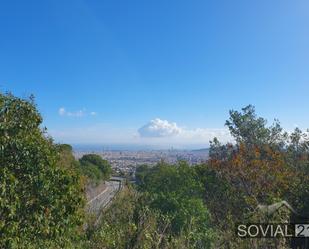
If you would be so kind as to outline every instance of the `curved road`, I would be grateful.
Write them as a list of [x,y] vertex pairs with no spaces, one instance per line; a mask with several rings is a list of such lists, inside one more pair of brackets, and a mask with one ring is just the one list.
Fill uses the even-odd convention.
[[99,194],[87,202],[86,209],[88,212],[98,214],[100,211],[101,210],[109,204],[117,192],[120,190],[121,186],[121,182],[119,181],[107,181],[106,184],[106,188]]

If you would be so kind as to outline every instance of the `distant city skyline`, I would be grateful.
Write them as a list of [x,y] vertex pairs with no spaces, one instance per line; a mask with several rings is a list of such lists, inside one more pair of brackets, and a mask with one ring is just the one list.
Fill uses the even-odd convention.
[[12,0],[0,2],[0,92],[9,91],[20,97],[26,97],[33,93],[49,133],[58,142],[74,144],[131,145],[159,148],[205,148],[216,135],[222,143],[232,140],[224,124],[230,109],[239,110],[249,104],[255,105],[258,115],[267,119],[270,125],[275,117],[288,132],[299,126],[303,130],[309,127],[309,59],[309,2],[304,0],[296,1],[281,0],[248,2],[244,0],[228,1],[148,1],[97,1],[71,0],[59,2],[50,0],[44,1],[33,0],[23,1]]

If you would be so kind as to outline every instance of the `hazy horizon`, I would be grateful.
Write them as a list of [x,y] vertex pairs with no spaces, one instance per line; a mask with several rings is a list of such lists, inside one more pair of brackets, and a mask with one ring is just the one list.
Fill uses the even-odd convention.
[[195,150],[200,150],[209,149],[209,146],[197,145],[169,146],[159,145],[137,144],[105,144],[101,143],[103,144],[70,144],[73,148],[73,150],[77,152],[82,151],[91,151],[96,152],[101,151],[99,152],[106,151],[147,151],[158,150],[158,151],[162,150],[166,151],[167,150],[186,150],[190,151]]
[[68,0],[60,4],[54,1],[5,1],[0,4],[0,33],[3,38],[0,42],[0,92],[10,91],[18,97],[26,97],[33,94],[49,134],[58,142],[75,143],[133,144],[168,147],[199,145],[209,146],[209,141],[216,137],[224,143],[232,140],[224,124],[231,109],[238,110],[250,104],[255,105],[257,115],[266,118],[271,125],[274,118],[280,119],[283,129],[290,131],[297,127],[304,129],[309,128],[309,99],[306,95],[309,91],[309,55],[308,2],[303,0],[295,2],[283,0],[250,2],[242,0],[232,1],[143,1],[131,2]]

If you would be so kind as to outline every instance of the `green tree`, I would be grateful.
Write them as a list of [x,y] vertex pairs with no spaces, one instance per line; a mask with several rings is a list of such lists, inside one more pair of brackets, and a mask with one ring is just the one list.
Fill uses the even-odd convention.
[[145,178],[150,169],[151,168],[147,165],[144,164],[136,167],[135,175],[136,181],[138,185],[143,185],[145,182]]
[[273,144],[280,145],[283,140],[285,139],[287,134],[282,132],[282,128],[278,120],[275,120],[271,126],[267,127],[267,120],[261,117],[257,117],[254,106],[249,105],[243,108],[242,107],[242,112],[232,110],[229,112],[230,116],[229,120],[226,121],[225,125],[228,127],[231,134],[235,139],[237,143],[243,143],[246,145],[253,145],[266,144],[270,145]]
[[292,205],[298,212],[300,214],[305,217],[309,217],[309,139],[308,132],[306,133],[302,132],[299,128],[295,128],[295,130],[290,134],[288,143],[285,155],[286,155],[286,161],[289,166],[293,171],[296,177],[292,180],[292,188],[288,194],[288,199]]
[[[240,220],[244,214],[244,210],[247,206],[245,202],[245,197],[244,193],[237,188],[232,184],[222,177],[221,172],[217,170],[212,169],[208,164],[204,163],[193,167],[199,177],[200,182],[202,182],[204,189],[203,196],[206,205],[210,212],[213,223],[218,225],[222,225],[225,230],[228,225],[226,221],[231,217],[235,220]],[[221,223],[224,221],[224,224]]]
[[172,224],[171,217],[157,209],[150,208],[145,200],[145,193],[136,191],[129,186],[124,188],[122,192],[118,196],[111,206],[104,214],[104,218],[99,227],[93,230],[89,237],[90,239],[90,248],[131,249],[160,248],[163,249],[189,249],[198,248],[203,249],[210,248],[212,240],[210,230],[207,230],[201,233],[199,224],[196,224],[196,217],[192,216],[187,229],[176,235],[172,229]]
[[105,180],[109,179],[111,174],[112,170],[110,163],[106,160],[102,159],[102,157],[98,155],[94,154],[85,154],[79,161],[81,166],[82,172],[86,175],[92,180],[93,180],[97,183],[101,180]]
[[210,227],[210,222],[209,213],[203,202],[203,187],[196,171],[185,162],[181,161],[174,165],[170,165],[163,162],[149,169],[144,167],[145,170],[144,175],[140,173],[139,175],[143,175],[143,181],[137,180],[141,183],[138,189],[145,193],[146,199],[145,201],[151,209],[157,210],[164,215],[168,215],[171,220],[171,232],[176,235],[179,235],[183,233],[188,235],[189,231],[194,227],[194,232],[191,238],[191,244],[200,243],[206,248],[211,244]]
[[60,157],[58,148],[47,135],[45,129],[41,129],[42,118],[35,106],[33,97],[28,100],[21,99],[9,94],[0,94],[0,235],[0,248],[31,248],[30,244],[34,245],[42,244],[45,240],[47,244],[53,241],[59,246],[66,241],[77,232],[82,222],[84,197],[83,190],[79,175],[68,167],[59,166]]
[[[256,209],[258,204],[271,204],[280,200],[287,200],[302,216],[308,216],[309,198],[309,179],[308,175],[309,155],[309,142],[308,135],[297,128],[292,133],[284,132],[277,120],[269,127],[265,119],[256,115],[254,107],[250,105],[239,111],[230,110],[230,118],[226,121],[226,125],[229,129],[231,134],[235,140],[236,144],[221,144],[216,138],[211,142],[211,146],[209,154],[210,158],[207,163],[207,167],[201,169],[200,175],[205,175],[204,183],[205,188],[214,186],[216,189],[212,194],[205,193],[206,202],[212,214],[223,215],[215,211],[216,206],[221,206],[226,205],[225,212],[232,217],[224,219],[221,225],[222,231],[226,231],[226,226],[230,223],[228,230],[232,228],[235,221],[246,221],[254,209]],[[209,169],[214,172],[215,180],[214,184],[208,185],[212,182],[209,173]],[[219,181],[223,183],[219,188],[215,187]],[[210,197],[215,194],[215,201]],[[222,198],[216,198],[216,196],[220,196],[221,191]],[[233,235],[233,230],[228,233]],[[225,243],[229,249],[231,247]],[[218,190],[219,195],[216,194]],[[232,236],[229,237],[233,240]]]
[[79,161],[76,160],[73,154],[73,149],[71,145],[67,144],[58,144],[57,147],[60,154],[60,159],[58,162],[59,165],[69,168],[73,168],[75,169],[79,167]]

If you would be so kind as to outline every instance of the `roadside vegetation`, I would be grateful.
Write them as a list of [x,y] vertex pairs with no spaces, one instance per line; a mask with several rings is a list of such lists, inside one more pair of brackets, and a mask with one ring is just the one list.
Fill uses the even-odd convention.
[[144,164],[136,169],[136,185],[127,184],[108,209],[103,211],[102,220],[98,226],[89,225],[85,231],[85,186],[107,180],[111,173],[111,167],[107,161],[94,154],[84,155],[79,161],[74,158],[71,145],[56,145],[42,126],[42,118],[35,105],[33,97],[27,100],[18,98],[10,94],[0,94],[0,248],[104,248],[108,249],[159,248],[165,249],[180,248],[224,248],[228,249],[263,248],[290,248],[288,240],[241,240],[235,236],[235,223],[247,222],[270,221],[279,223],[287,220],[293,222],[297,217],[291,213],[283,214],[277,213],[265,215],[259,211],[259,207],[286,200],[302,217],[309,217],[309,140],[306,133],[297,128],[292,132],[286,133],[276,120],[269,126],[264,118],[256,116],[254,106],[248,106],[239,111],[230,111],[230,118],[225,123],[235,140],[234,144],[223,144],[215,138],[211,143],[208,160],[201,164],[191,166],[181,160],[173,166],[162,161],[152,168]]
[[102,159],[102,157],[98,155],[94,154],[89,154],[85,155],[79,160],[81,173],[87,177],[88,179],[88,183],[94,185],[96,185],[101,182],[109,179],[112,171],[111,166],[107,160]]

